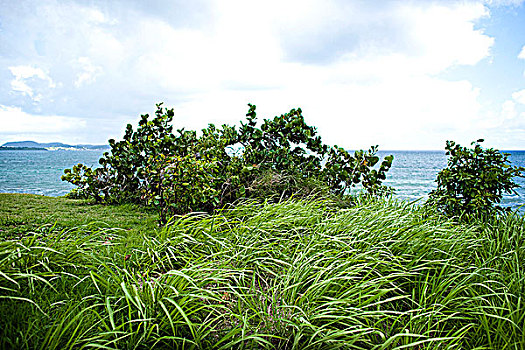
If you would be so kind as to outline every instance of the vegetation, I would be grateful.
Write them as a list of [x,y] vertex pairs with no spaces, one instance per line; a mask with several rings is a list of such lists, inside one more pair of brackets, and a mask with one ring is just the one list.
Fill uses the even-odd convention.
[[[1,240],[0,245],[0,337],[0,348],[45,349],[97,348],[114,349],[218,349],[241,348],[320,349],[520,349],[525,343],[525,282],[524,217],[510,215],[481,224],[459,225],[422,207],[415,207],[393,200],[364,199],[353,208],[339,209],[329,200],[313,199],[266,203],[248,202],[212,215],[205,214],[175,217],[167,226],[152,229],[142,220],[134,224],[142,229],[128,231],[101,225],[61,226],[45,225],[19,238]],[[100,217],[108,215],[125,225],[132,217],[120,217],[129,210],[115,206],[90,206],[84,202],[56,199],[63,208],[78,214],[81,222],[97,212]],[[20,216],[46,220],[26,206],[20,208]],[[45,206],[49,199],[35,196],[31,198],[32,204]]]
[[437,189],[430,193],[428,204],[448,216],[476,216],[491,215],[498,211],[500,212],[505,209],[496,204],[501,202],[503,193],[516,193],[514,189],[520,186],[513,181],[513,177],[523,177],[524,167],[511,166],[508,158],[509,154],[502,153],[493,148],[483,149],[480,144],[485,140],[481,139],[470,144],[475,146],[471,149],[459,145],[452,141],[446,141],[446,153],[449,157],[447,167],[438,173],[437,180]]
[[44,226],[54,226],[55,230],[68,229],[79,226],[94,225],[101,228],[108,228],[117,227],[123,230],[129,231],[129,236],[136,236],[143,232],[152,231],[157,227],[156,212],[131,204],[110,207],[105,205],[93,204],[88,201],[26,194],[12,194],[0,193],[0,239],[13,238],[33,235],[37,231]]
[[[382,195],[388,192],[382,183],[392,163],[391,155],[379,163],[376,147],[351,154],[340,147],[323,144],[315,129],[304,122],[300,108],[257,125],[255,106],[250,105],[246,122],[239,127],[210,125],[198,135],[195,131],[172,130],[173,111],[158,106],[155,119],[143,114],[136,131],[128,124],[123,141],[108,140],[111,148],[99,161],[101,167],[93,169],[81,164],[66,170],[63,179],[77,186],[66,199],[0,193],[0,320],[0,348],[27,349],[175,349],[519,349],[525,347],[525,218],[497,207],[503,192],[510,192],[518,186],[511,180],[525,169],[510,166],[505,153],[481,148],[479,139],[472,150],[447,141],[448,166],[437,175],[438,186],[424,206],[414,206]],[[355,197],[347,196],[349,189],[359,184],[365,194]],[[152,207],[159,212],[163,226],[157,225]]]
[[100,160],[101,167],[93,169],[81,164],[65,171],[62,179],[77,186],[69,196],[73,198],[94,198],[97,202],[112,203],[139,203],[157,206],[161,220],[164,224],[171,215],[201,210],[209,211],[242,198],[264,197],[281,199],[299,195],[309,196],[314,193],[342,197],[354,186],[361,184],[363,189],[370,194],[382,193],[386,190],[382,183],[394,157],[388,155],[376,169],[372,168],[381,160],[376,156],[377,145],[366,151],[357,151],[353,155],[338,146],[329,146],[323,143],[315,128],[305,123],[301,109],[293,109],[289,113],[263,121],[258,127],[255,106],[249,105],[246,122],[239,127],[224,125],[219,129],[212,123],[198,135],[195,131],[179,130],[174,135],[171,123],[174,113],[158,104],[154,119],[149,121],[149,115],[142,115],[137,131],[129,123],[122,141],[109,140],[110,150]]

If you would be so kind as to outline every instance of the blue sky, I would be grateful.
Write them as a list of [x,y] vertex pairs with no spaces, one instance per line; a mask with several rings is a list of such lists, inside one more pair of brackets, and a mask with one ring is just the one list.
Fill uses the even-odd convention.
[[58,141],[69,143],[105,143],[108,138],[121,138],[126,123],[136,123],[141,113],[153,113],[158,102],[175,109],[175,127],[201,128],[210,123],[236,123],[244,118],[248,103],[256,104],[261,119],[281,114],[300,106],[308,123],[317,126],[326,142],[352,149],[378,144],[381,149],[443,149],[446,140],[468,143],[479,138],[486,138],[486,145],[502,149],[525,149],[525,6],[521,0],[365,1],[361,0],[268,0],[263,2],[240,0],[156,1],[58,1],[0,0],[0,143],[17,140]]

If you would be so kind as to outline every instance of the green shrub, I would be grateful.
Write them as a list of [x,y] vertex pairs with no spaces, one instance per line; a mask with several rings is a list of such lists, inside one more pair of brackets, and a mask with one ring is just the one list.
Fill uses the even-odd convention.
[[430,193],[427,205],[434,206],[447,216],[482,215],[506,210],[497,204],[501,202],[503,194],[516,193],[514,189],[520,186],[513,181],[513,177],[525,177],[522,173],[525,168],[509,165],[508,154],[492,148],[484,149],[479,144],[485,140],[481,139],[471,143],[475,148],[463,147],[450,140],[446,142],[446,153],[449,157],[447,167],[439,172],[436,180],[438,188]]
[[94,170],[89,167],[82,164],[77,164],[71,169],[65,169],[62,178],[63,179],[78,187],[71,190],[67,195],[68,198],[77,199],[83,199],[94,198],[97,202],[102,201],[103,197],[100,195],[103,190],[103,185],[101,180],[101,176],[103,172],[100,168]]
[[218,202],[217,190],[213,187],[214,175],[217,169],[216,162],[205,161],[196,159],[192,154],[181,157],[179,156],[166,156],[162,154],[149,162],[151,168],[146,178],[148,182],[143,189],[143,197],[147,203],[158,208],[161,222],[166,222],[168,213],[181,214],[208,207],[213,208]]
[[101,167],[94,170],[81,164],[66,170],[61,179],[76,185],[75,196],[91,198],[99,202],[112,203],[131,202],[157,206],[163,223],[171,215],[190,211],[211,210],[245,197],[260,198],[285,198],[294,195],[306,196],[315,193],[344,197],[352,187],[360,184],[365,191],[372,195],[383,193],[385,188],[382,183],[394,157],[388,155],[376,170],[372,168],[379,162],[376,145],[367,151],[358,151],[353,154],[337,146],[332,147],[323,143],[315,128],[306,124],[301,109],[293,109],[288,113],[270,119],[266,119],[258,126],[255,106],[250,104],[246,121],[238,127],[225,125],[219,128],[211,124],[198,135],[196,131],[180,129],[173,133],[172,121],[174,113],[158,104],[154,119],[149,120],[149,115],[142,115],[137,130],[128,124],[122,141],[109,140],[110,149],[99,161]]
[[173,110],[165,110],[158,104],[155,118],[148,121],[149,115],[142,115],[136,132],[130,124],[127,125],[123,139],[117,142],[111,138],[108,142],[111,148],[110,152],[105,152],[99,161],[101,167],[94,170],[82,164],[78,164],[71,169],[65,169],[61,180],[67,181],[77,186],[77,196],[95,199],[97,202],[116,203],[131,202],[138,203],[142,202],[141,191],[147,182],[148,170],[151,166],[150,161],[163,154],[169,155],[174,153],[174,136],[172,132],[173,127],[169,124],[173,118]]

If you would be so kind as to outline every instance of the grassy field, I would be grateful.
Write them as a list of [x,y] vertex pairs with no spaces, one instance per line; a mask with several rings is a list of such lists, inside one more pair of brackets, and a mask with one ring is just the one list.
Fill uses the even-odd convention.
[[339,209],[326,200],[288,201],[277,204],[248,203],[211,215],[196,215],[174,218],[167,227],[157,228],[155,216],[135,207],[103,207],[72,200],[20,195],[0,195],[0,225],[4,238],[0,243],[0,348],[45,349],[94,348],[113,349],[231,349],[277,348],[282,349],[524,349],[525,342],[525,222],[523,217],[511,216],[479,224],[459,225],[407,204],[391,200],[365,201],[350,209]]
[[0,238],[6,238],[24,235],[45,225],[56,225],[55,229],[75,227],[92,223],[100,227],[116,227],[131,230],[130,237],[144,231],[153,230],[157,224],[157,217],[155,213],[133,205],[114,206],[96,205],[86,201],[26,194],[0,194]]

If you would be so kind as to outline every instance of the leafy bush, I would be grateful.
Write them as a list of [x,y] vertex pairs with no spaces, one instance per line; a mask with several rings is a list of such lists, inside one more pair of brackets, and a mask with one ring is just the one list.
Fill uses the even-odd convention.
[[201,208],[212,207],[217,204],[217,190],[213,187],[214,174],[217,168],[216,162],[208,162],[196,159],[193,155],[167,157],[162,154],[151,162],[152,167],[146,177],[147,184],[143,189],[143,197],[148,205],[152,205],[159,208],[160,220],[165,223],[168,213],[175,213],[179,214],[189,212],[196,208]]
[[501,206],[497,205],[501,200],[504,193],[511,194],[516,194],[515,188],[520,186],[513,181],[513,177],[525,177],[522,173],[525,168],[509,165],[508,154],[492,148],[485,149],[479,144],[485,140],[480,139],[471,143],[475,148],[463,147],[450,140],[446,142],[446,153],[449,157],[447,167],[439,172],[436,180],[437,184],[437,189],[431,192],[427,204],[435,207],[448,216],[479,215],[505,210]]
[[264,121],[258,126],[255,106],[250,104],[246,121],[241,123],[240,127],[225,125],[219,128],[211,124],[198,135],[196,131],[180,129],[173,133],[172,121],[174,114],[172,109],[165,109],[158,103],[154,119],[150,120],[148,114],[142,116],[136,131],[128,124],[122,141],[109,140],[110,149],[99,161],[101,168],[93,169],[81,164],[66,170],[61,179],[76,185],[74,196],[92,198],[99,202],[112,203],[131,202],[157,206],[163,223],[169,215],[191,211],[215,209],[243,197],[278,198],[316,193],[328,194],[343,198],[349,190],[359,184],[369,194],[383,193],[385,189],[382,183],[393,161],[393,156],[386,156],[377,169],[372,169],[379,161],[376,145],[367,151],[358,151],[353,154],[337,146],[331,147],[323,143],[315,128],[305,123],[301,109],[293,109],[288,113]]
[[77,186],[76,196],[94,199],[98,202],[115,203],[132,202],[137,203],[142,202],[141,191],[148,182],[148,170],[152,170],[153,163],[151,161],[162,154],[166,155],[173,154],[174,138],[172,131],[173,127],[169,124],[173,118],[173,110],[164,110],[158,104],[155,118],[150,121],[148,114],[142,116],[136,131],[128,124],[122,141],[109,140],[108,142],[111,148],[110,152],[105,152],[99,161],[101,167],[94,170],[80,163],[71,169],[65,169],[61,180],[67,181]]
[[71,169],[65,169],[61,180],[66,180],[77,187],[70,191],[67,195],[68,198],[77,199],[83,199],[94,198],[97,202],[102,201],[101,192],[103,190],[101,178],[102,174],[102,169],[96,169],[94,170],[89,167],[82,164],[77,164]]

